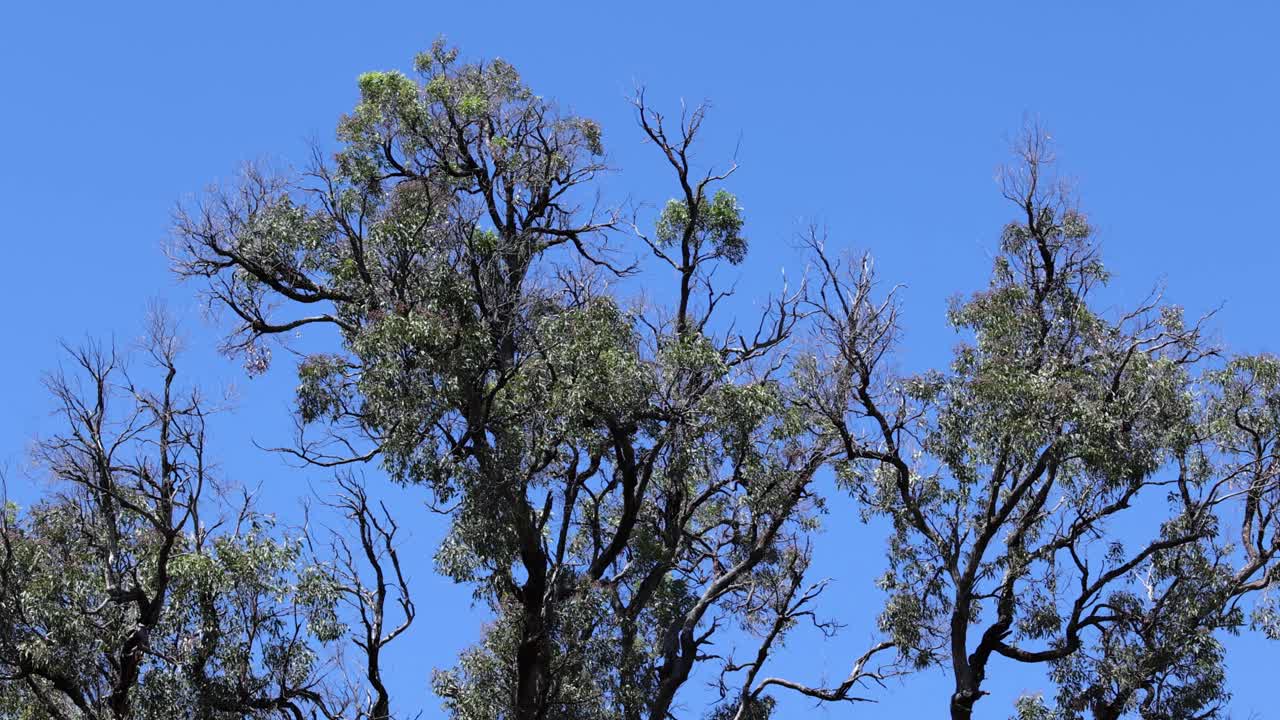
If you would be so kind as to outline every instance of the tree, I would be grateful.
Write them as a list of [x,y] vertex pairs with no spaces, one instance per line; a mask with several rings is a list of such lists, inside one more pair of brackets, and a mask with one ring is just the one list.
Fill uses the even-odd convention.
[[1055,715],[1075,719],[1087,712],[1094,718],[1111,719],[1135,711],[1145,718],[1219,717],[1229,699],[1220,633],[1237,633],[1249,623],[1273,638],[1277,637],[1270,603],[1255,603],[1252,621],[1247,616],[1247,599],[1275,586],[1279,571],[1274,561],[1279,548],[1277,517],[1276,447],[1280,402],[1280,363],[1269,355],[1237,358],[1205,375],[1192,442],[1177,458],[1180,473],[1198,478],[1207,491],[1203,504],[1243,498],[1243,506],[1220,512],[1203,539],[1156,553],[1135,579],[1134,588],[1112,592],[1106,603],[1110,618],[1098,627],[1096,639],[1078,652],[1055,662],[1052,675],[1059,685]]
[[233,505],[222,491],[206,449],[207,404],[199,392],[177,385],[179,344],[161,316],[153,320],[145,354],[159,383],[136,383],[123,356],[98,344],[67,350],[75,371],[51,375],[47,382],[64,428],[37,444],[36,459],[58,491],[25,511],[6,502],[0,530],[0,717],[30,720],[112,720],[183,717],[222,720],[271,717],[390,718],[376,665],[378,642],[359,645],[370,662],[365,678],[376,691],[368,704],[359,688],[335,685],[330,676],[333,644],[346,634],[344,600],[380,625],[385,598],[367,594],[350,598],[360,587],[352,573],[358,567],[379,573],[389,558],[399,576],[393,528],[380,523],[356,484],[343,484],[340,504],[358,528],[366,559],[341,558],[342,574],[309,556],[303,536],[278,531],[271,517],[254,509],[250,495]]
[[417,59],[418,82],[394,71],[361,76],[361,102],[338,126],[341,149],[330,163],[320,151],[301,175],[272,175],[250,168],[237,188],[216,191],[178,215],[174,256],[179,274],[204,282],[211,300],[237,319],[227,347],[245,356],[252,371],[265,368],[268,342],[304,326],[330,325],[340,334],[340,349],[301,360],[297,444],[284,451],[313,465],[332,467],[377,460],[396,481],[425,486],[453,526],[435,558],[442,573],[473,585],[497,615],[481,642],[433,683],[455,718],[665,718],[721,625],[753,612],[761,582],[805,566],[798,548],[816,507],[810,481],[836,454],[835,436],[815,432],[793,396],[785,347],[800,317],[801,293],[784,289],[746,335],[715,319],[726,292],[712,278],[717,268],[746,258],[742,209],[723,185],[734,170],[698,172],[690,157],[706,111],[693,108],[673,124],[637,96],[639,125],[674,174],[678,190],[646,231],[635,230],[659,267],[675,276],[671,306],[625,308],[609,284],[640,271],[609,244],[624,215],[590,196],[590,185],[605,169],[600,127],[533,94],[506,62],[460,64],[456,52],[440,42]]
[[[1187,324],[1180,309],[1153,300],[1112,320],[1093,309],[1091,299],[1107,279],[1090,226],[1062,183],[1052,177],[1049,137],[1033,127],[1017,145],[1019,165],[1003,173],[1004,195],[1018,207],[1018,219],[1005,227],[989,288],[952,304],[948,319],[965,335],[949,370],[898,379],[883,367],[899,332],[893,298],[877,304],[865,274],[849,278],[839,266],[825,261],[816,312],[829,351],[814,362],[812,403],[845,440],[844,482],[870,510],[892,520],[888,571],[880,582],[889,597],[880,622],[904,655],[918,666],[944,664],[954,676],[951,717],[970,718],[996,655],[1024,663],[1052,663],[1069,713],[1088,708],[1098,717],[1113,717],[1137,707],[1145,717],[1186,717],[1212,709],[1223,697],[1221,655],[1213,632],[1242,624],[1237,606],[1243,594],[1275,584],[1276,476],[1274,358],[1245,356],[1215,372],[1209,363],[1218,353],[1204,342],[1200,322]],[[1241,551],[1222,545],[1223,505],[1245,497]],[[1160,506],[1167,507],[1144,537],[1136,507]]]
[[[1223,360],[1196,324],[1155,296],[1119,317],[1097,311],[1097,291],[1107,280],[1090,226],[1052,170],[1047,136],[1029,132],[1003,185],[1019,216],[1005,228],[989,287],[951,306],[950,318],[965,339],[946,371],[900,379],[887,366],[900,337],[895,292],[880,296],[871,263],[833,257],[815,232],[809,237],[815,283],[781,290],[742,328],[720,310],[728,292],[715,274],[748,256],[744,210],[726,187],[736,166],[707,170],[693,160],[706,112],[701,106],[667,119],[637,94],[636,123],[672,176],[673,197],[654,214],[628,213],[601,200],[598,180],[606,172],[602,128],[533,93],[507,62],[465,63],[441,41],[416,59],[417,79],[392,71],[360,76],[361,101],[338,124],[339,149],[331,158],[318,148],[303,173],[248,168],[239,182],[179,211],[174,229],[173,266],[234,319],[225,347],[258,374],[301,328],[334,331],[326,351],[300,354],[295,443],[279,450],[313,466],[348,469],[375,461],[394,481],[421,487],[452,526],[434,558],[442,574],[472,586],[495,613],[479,642],[433,681],[450,714],[459,719],[667,719],[695,671],[718,668],[723,700],[711,714],[743,720],[771,715],[775,690],[832,702],[868,701],[861,689],[905,668],[871,664],[892,652],[908,666],[947,665],[955,679],[951,717],[971,717],[995,658],[1049,665],[1060,690],[1056,708],[1025,701],[1028,714],[1212,715],[1224,697],[1218,633],[1243,627],[1245,606],[1254,605],[1253,624],[1275,633],[1275,611],[1252,599],[1276,583],[1276,361],[1266,355]],[[278,666],[280,654],[241,650],[246,674],[282,675],[273,701],[325,716],[388,716],[393,702],[380,678],[380,653],[417,614],[392,544],[397,522],[344,474],[337,508],[354,524],[296,570],[292,554],[260,574],[281,578],[283,606],[312,612],[325,637],[293,636],[300,654],[351,628],[364,663],[360,691],[314,691],[324,674]],[[836,687],[814,687],[764,673],[783,637],[813,614],[823,583],[808,579],[809,538],[822,508],[813,480],[830,467],[868,512],[891,520],[883,634]],[[707,650],[733,626],[756,639],[745,660]],[[638,273],[667,301],[626,302],[623,287]],[[642,258],[631,258],[615,240],[630,228]],[[53,692],[60,674],[39,681],[11,692]],[[13,539],[39,532],[13,520]],[[234,548],[253,539],[232,532]]]

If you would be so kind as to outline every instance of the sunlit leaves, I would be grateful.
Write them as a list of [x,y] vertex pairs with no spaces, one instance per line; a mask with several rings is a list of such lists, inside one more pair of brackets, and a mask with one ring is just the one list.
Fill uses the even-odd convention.
[[692,247],[695,253],[706,252],[717,257],[722,257],[732,264],[739,264],[746,258],[747,240],[741,235],[744,222],[741,208],[732,194],[722,189],[709,198],[698,197],[696,220],[686,201],[673,199],[668,202],[657,220],[656,235],[658,242],[665,246],[669,246],[686,237],[692,239]]

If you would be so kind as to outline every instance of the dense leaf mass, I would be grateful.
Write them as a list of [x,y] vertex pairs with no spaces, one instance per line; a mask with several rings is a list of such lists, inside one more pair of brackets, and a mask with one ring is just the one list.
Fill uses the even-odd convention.
[[[309,324],[331,324],[342,335],[341,351],[308,356],[300,365],[297,409],[305,431],[293,453],[319,465],[377,460],[396,481],[430,487],[432,501],[448,511],[453,526],[435,557],[440,572],[473,586],[499,617],[456,668],[437,673],[433,685],[455,717],[666,717],[719,620],[755,603],[757,577],[782,562],[807,564],[807,553],[792,548],[814,509],[809,483],[833,452],[829,439],[813,435],[789,398],[780,349],[799,319],[797,295],[776,299],[752,336],[714,333],[713,312],[720,296],[709,280],[716,264],[745,259],[742,210],[717,175],[695,176],[687,157],[702,111],[672,130],[642,102],[637,111],[677,177],[682,193],[658,215],[652,248],[679,282],[679,309],[626,307],[609,285],[636,272],[609,243],[622,216],[618,209],[587,208],[589,184],[605,170],[600,128],[533,94],[505,62],[459,65],[454,51],[440,44],[417,59],[418,81],[393,71],[360,77],[361,103],[339,125],[340,153],[295,177],[248,170],[241,186],[220,192],[179,217],[176,254],[180,273],[208,280],[209,293],[241,321],[227,348],[243,352],[252,370],[264,369],[270,339]],[[308,314],[278,318],[279,309],[316,308]]]

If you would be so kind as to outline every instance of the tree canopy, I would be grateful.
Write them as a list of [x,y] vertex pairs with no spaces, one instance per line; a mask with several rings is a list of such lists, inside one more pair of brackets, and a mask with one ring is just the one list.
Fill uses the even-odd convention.
[[[416,58],[413,75],[392,71],[361,75],[359,104],[338,122],[336,153],[318,147],[300,172],[254,167],[177,212],[170,251],[174,268],[231,320],[223,347],[259,374],[299,330],[331,330],[298,354],[294,444],[276,451],[335,475],[330,505],[347,523],[333,534],[277,527],[263,509],[216,483],[205,455],[203,397],[178,385],[177,339],[158,319],[146,352],[159,385],[136,385],[113,349],[71,349],[82,383],[57,375],[48,383],[64,419],[64,433],[39,443],[35,455],[59,490],[31,508],[6,507],[0,540],[0,718],[412,718],[382,678],[383,649],[432,616],[401,571],[395,516],[355,478],[362,468],[415,488],[450,524],[434,566],[493,610],[479,642],[430,678],[446,716],[459,720],[768,719],[781,692],[855,706],[874,699],[887,679],[936,665],[952,673],[955,692],[937,700],[955,718],[970,718],[988,677],[1008,663],[1044,663],[1058,693],[1021,701],[1022,717],[1220,717],[1228,698],[1221,634],[1252,630],[1280,636],[1274,601],[1280,528],[1280,359],[1234,355],[1207,340],[1209,317],[1191,320],[1157,293],[1129,311],[1102,310],[1097,291],[1109,281],[1089,219],[1054,172],[1052,143],[1036,126],[1026,130],[999,185],[1015,214],[1001,232],[988,285],[947,309],[960,341],[947,368],[905,376],[893,360],[906,338],[895,291],[878,282],[871,257],[836,252],[818,229],[803,235],[809,265],[796,284],[777,287],[752,318],[726,311],[731,267],[750,261],[746,211],[731,191],[735,163],[707,168],[693,159],[707,113],[703,105],[666,116],[640,91],[633,100],[638,130],[668,173],[671,198],[638,207],[608,204],[599,183],[609,168],[602,127],[533,92],[506,61],[466,62],[442,41]],[[809,576],[814,536],[824,519],[823,474],[832,473],[865,515],[889,521],[879,633],[835,686],[774,674],[774,655],[802,622],[833,633],[842,609],[822,602],[826,580]],[[696,678],[716,682],[718,702],[691,710],[678,700]]]

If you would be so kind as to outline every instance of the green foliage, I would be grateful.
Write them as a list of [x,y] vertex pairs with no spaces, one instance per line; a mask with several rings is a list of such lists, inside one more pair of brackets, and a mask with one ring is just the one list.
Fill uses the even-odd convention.
[[[695,108],[674,129],[637,97],[640,126],[676,175],[678,194],[659,211],[641,250],[674,280],[674,296],[627,303],[613,281],[639,272],[612,243],[623,214],[603,201],[596,181],[606,170],[601,127],[535,94],[506,61],[462,63],[441,41],[415,59],[416,77],[393,71],[361,75],[359,104],[338,123],[339,152],[300,177],[249,170],[241,185],[178,217],[177,271],[200,281],[236,321],[225,347],[265,371],[272,342],[316,324],[337,329],[338,343],[299,362],[296,411],[304,433],[293,453],[319,467],[374,461],[396,482],[419,487],[451,523],[434,556],[439,572],[470,587],[496,619],[434,686],[455,718],[666,718],[695,670],[712,662],[743,682],[744,717],[769,716],[774,702],[752,687],[757,672],[804,611],[808,539],[824,507],[811,481],[829,467],[865,514],[890,521],[881,630],[895,645],[902,669],[944,664],[957,675],[952,713],[966,718],[999,658],[1051,663],[1061,691],[1057,709],[1026,699],[1024,717],[1063,717],[1101,699],[1155,714],[1211,710],[1223,697],[1217,633],[1244,627],[1234,600],[1274,583],[1276,500],[1272,443],[1280,433],[1280,370],[1272,357],[1236,358],[1217,366],[1198,325],[1157,300],[1119,317],[1098,308],[1096,289],[1108,281],[1089,222],[1048,172],[1047,137],[1031,134],[1020,147],[1021,165],[1005,175],[1005,195],[1018,204],[1017,220],[1004,227],[987,287],[952,302],[947,316],[961,338],[949,367],[901,378],[890,369],[900,332],[894,298],[880,298],[870,261],[846,265],[811,238],[817,283],[770,300],[753,336],[723,315],[716,272],[746,259],[745,215],[722,175],[690,167],[690,150],[705,113]],[[289,571],[283,546],[254,556],[263,573],[288,584],[254,591],[293,599],[311,636],[307,654],[345,632],[331,565]],[[736,665],[708,647],[729,624],[756,636],[755,665]],[[234,557],[178,561],[179,574],[211,588],[228,586],[216,566]],[[1219,505],[1243,497],[1241,548],[1227,545]],[[1163,524],[1116,534],[1137,505],[1158,507]],[[861,676],[835,689],[808,689],[811,696],[844,701]],[[1262,603],[1252,617],[1257,627],[1275,628],[1275,608]],[[262,666],[280,653],[265,650],[239,667]],[[1189,572],[1203,582],[1194,592],[1174,579]],[[1158,692],[1139,680],[1166,677]],[[260,548],[250,533],[235,548]],[[740,710],[726,700],[715,717]]]
[[[317,322],[338,327],[342,347],[306,357],[298,366],[297,415],[305,430],[321,434],[298,448],[299,457],[323,465],[375,458],[394,480],[428,488],[432,502],[449,506],[451,529],[435,552],[438,571],[473,588],[499,618],[456,669],[439,673],[436,685],[456,717],[629,717],[666,712],[708,640],[671,641],[705,624],[708,612],[750,598],[749,582],[790,555],[780,550],[813,524],[808,483],[821,465],[828,441],[809,434],[809,415],[776,380],[755,376],[755,364],[786,360],[781,348],[796,320],[794,298],[782,304],[753,345],[692,329],[702,284],[720,261],[738,265],[745,258],[744,217],[736,198],[708,177],[686,203],[673,201],[657,220],[661,244],[687,244],[680,321],[668,329],[650,313],[628,310],[603,280],[624,273],[604,241],[618,218],[615,210],[603,221],[575,206],[604,167],[601,127],[534,94],[506,62],[462,63],[456,51],[439,41],[415,60],[416,79],[395,71],[360,76],[360,102],[339,124],[336,160],[303,178],[269,177],[252,170],[239,190],[220,196],[216,211],[179,218],[180,273],[210,280],[211,294],[243,321],[226,344],[258,371],[267,365],[269,339]],[[338,634],[330,592],[306,575],[300,591],[318,640]],[[280,307],[327,308],[302,319],[275,319]]]
[[0,538],[0,718],[170,718],[176,716],[216,720],[264,717],[277,709],[310,704],[322,667],[321,645],[345,635],[333,579],[306,556],[301,539],[279,532],[271,518],[246,509],[222,529],[212,530],[198,519],[216,518],[234,510],[221,499],[204,496],[215,481],[205,473],[204,412],[197,393],[183,395],[173,386],[172,341],[162,338],[151,347],[166,377],[159,392],[124,382],[115,356],[93,349],[71,353],[83,377],[54,376],[49,383],[67,426],[37,445],[36,458],[56,492],[26,509],[7,503]]
[[[892,520],[881,627],[916,668],[937,663],[952,668],[957,689],[951,700],[952,718],[968,717],[997,658],[1051,663],[1059,692],[1056,709],[1030,697],[1020,703],[1020,717],[1115,717],[1138,711],[1145,717],[1212,717],[1226,699],[1219,633],[1243,626],[1240,599],[1275,582],[1269,568],[1277,551],[1277,481],[1270,449],[1277,436],[1275,360],[1264,357],[1232,359],[1219,369],[1209,361],[1217,352],[1177,307],[1152,302],[1114,319],[1093,308],[1093,291],[1108,280],[1088,223],[1049,174],[1047,138],[1032,133],[1019,146],[1022,164],[1006,174],[1005,196],[1018,203],[1018,221],[1006,225],[987,289],[952,301],[948,317],[962,337],[948,369],[898,380],[876,366],[883,350],[859,346],[862,337],[894,337],[893,309],[866,300],[869,283],[844,286],[829,265],[823,297],[842,294],[840,312],[818,305],[824,336],[841,340],[842,354],[804,369],[803,384],[822,403],[842,388],[823,374],[859,385],[847,419],[834,424],[851,441],[839,477],[868,510]],[[1156,528],[1124,527],[1132,507],[1153,508],[1167,519]],[[1243,548],[1223,540],[1223,522],[1237,522]],[[1247,496],[1242,519],[1225,512],[1239,492]]]
[[701,253],[704,247],[716,257],[722,257],[732,264],[740,264],[746,257],[747,243],[741,233],[744,223],[742,211],[733,195],[721,188],[709,199],[698,197],[696,217],[685,201],[673,199],[668,202],[658,219],[656,227],[656,237],[661,245],[670,246],[687,238],[691,240],[694,253]]
[[746,702],[746,707],[742,709],[737,705],[729,703],[720,706],[706,716],[706,720],[769,720],[773,715],[773,711],[776,704],[775,698],[768,696],[757,698],[752,698]]

